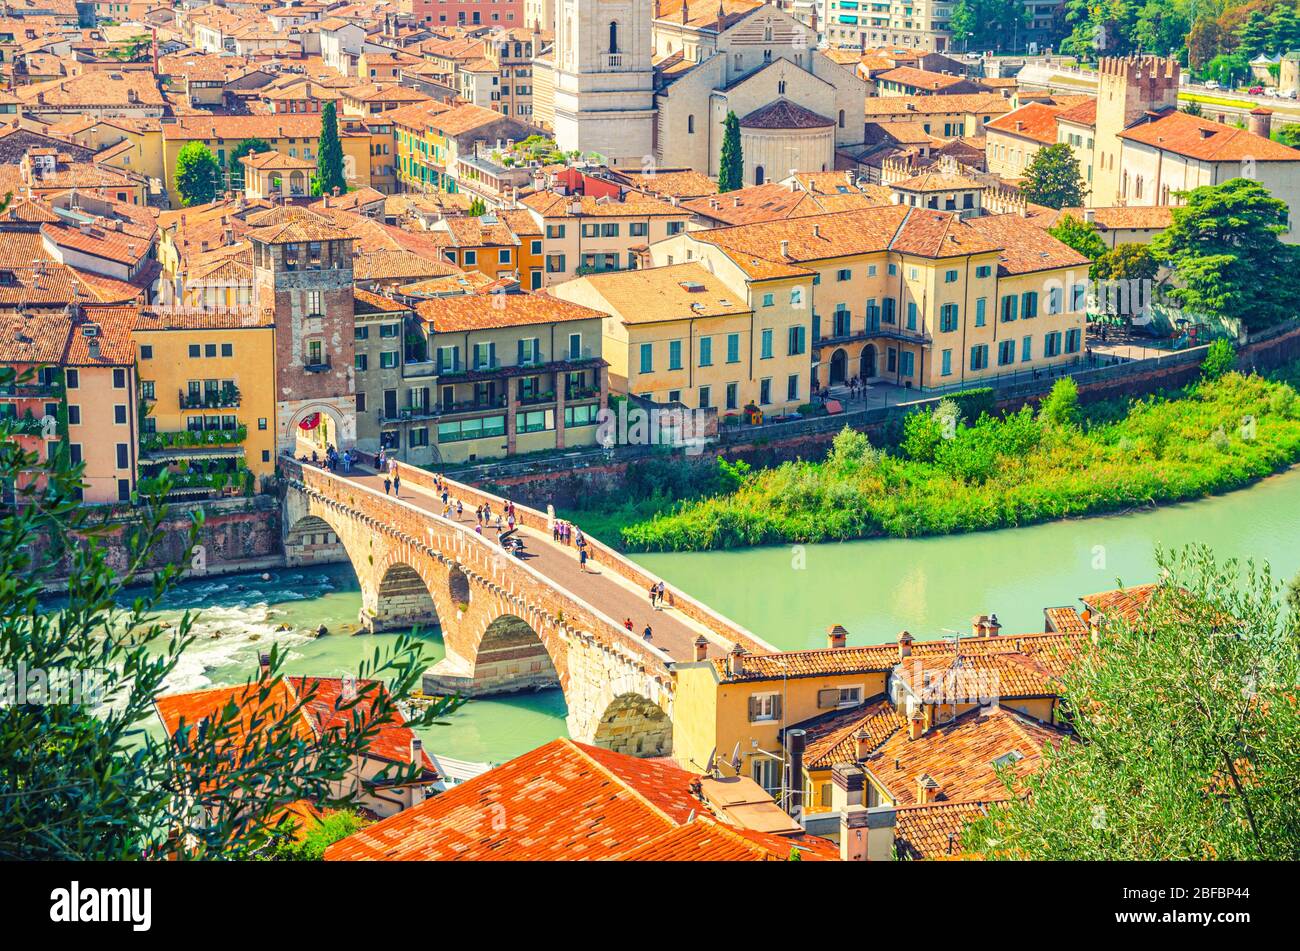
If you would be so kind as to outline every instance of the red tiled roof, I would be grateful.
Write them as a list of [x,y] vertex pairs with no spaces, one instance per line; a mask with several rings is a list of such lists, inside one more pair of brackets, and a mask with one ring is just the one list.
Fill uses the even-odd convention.
[[1035,102],[1023,106],[986,124],[986,129],[993,130],[1030,139],[1045,144],[1055,144],[1057,140],[1056,119],[1063,110],[1055,104]]
[[1159,117],[1142,122],[1118,134],[1120,138],[1202,161],[1217,162],[1239,162],[1249,158],[1255,161],[1300,161],[1300,151],[1249,131],[1188,114],[1179,110],[1171,110]]
[[685,822],[704,807],[690,790],[697,777],[661,760],[643,760],[560,738],[333,844],[325,853],[328,860],[593,860],[621,858]]
[[834,120],[816,113],[787,99],[781,98],[749,113],[738,121],[742,128],[774,130],[827,128],[836,125]]
[[983,802],[944,802],[931,804],[899,807],[895,813],[895,846],[901,859],[929,859],[959,855],[962,851],[961,832],[967,824],[986,815],[991,803]]
[[798,853],[800,860],[809,861],[839,860],[838,850],[831,841],[815,836],[788,837],[728,826],[709,816],[701,816],[693,821],[670,830],[620,858],[627,861],[790,861],[792,853]]

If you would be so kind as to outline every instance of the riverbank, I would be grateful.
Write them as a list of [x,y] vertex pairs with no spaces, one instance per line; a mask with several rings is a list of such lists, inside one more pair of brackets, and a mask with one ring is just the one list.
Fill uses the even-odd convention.
[[736,490],[673,504],[668,510],[621,529],[623,545],[634,551],[683,551],[866,538],[935,536],[1013,527],[1202,498],[1243,487],[1300,460],[1300,399],[1292,385],[1294,366],[1274,379],[1230,373],[1217,380],[1195,384],[1168,396],[1078,408],[1063,383],[1036,418],[1028,408],[1001,418],[951,421],[952,406],[909,417],[902,446],[892,454],[872,448],[862,433],[843,431],[824,462],[791,462],[746,476]]

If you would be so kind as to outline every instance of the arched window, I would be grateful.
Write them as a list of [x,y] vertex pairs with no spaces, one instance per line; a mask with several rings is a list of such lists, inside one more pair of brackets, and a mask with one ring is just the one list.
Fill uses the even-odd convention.
[[845,110],[840,109],[838,113],[838,124],[840,128],[845,128],[846,116]]
[[784,95],[786,91],[786,83],[783,79],[778,82],[778,95]]
[[1143,179],[1140,174],[1135,177],[1135,198],[1140,199],[1142,198],[1143,186]]
[[761,185],[765,182],[764,167],[760,165],[755,167],[755,185]]
[[693,114],[688,116],[688,133],[694,134],[695,129],[695,125],[694,116]]
[[619,52],[618,41],[618,26],[616,22],[609,23],[609,47],[608,52],[611,54],[616,54]]

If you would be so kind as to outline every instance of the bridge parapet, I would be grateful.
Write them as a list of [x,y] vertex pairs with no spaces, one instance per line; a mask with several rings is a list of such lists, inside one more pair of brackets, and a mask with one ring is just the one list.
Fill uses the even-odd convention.
[[[669,605],[704,628],[706,636],[725,653],[738,643],[751,653],[771,653],[779,650],[748,630],[714,611],[706,605],[664,581],[666,597]],[[601,565],[602,570],[610,570],[643,591],[663,579],[648,572],[614,548],[584,532],[594,561]],[[452,496],[473,507],[489,503],[494,511],[501,511],[505,499],[472,486],[439,476]],[[517,520],[524,526],[545,533],[550,533],[551,523],[547,513],[516,503]],[[431,491],[435,489],[434,475],[426,470],[398,462],[404,484],[417,485]],[[364,460],[373,464],[374,457],[361,454]]]

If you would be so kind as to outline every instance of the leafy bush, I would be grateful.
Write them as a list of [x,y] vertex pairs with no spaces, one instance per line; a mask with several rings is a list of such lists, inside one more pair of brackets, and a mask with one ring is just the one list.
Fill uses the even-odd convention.
[[1206,355],[1201,366],[1201,377],[1206,380],[1217,380],[1233,368],[1236,357],[1235,348],[1231,341],[1222,339],[1213,342],[1207,349]]
[[[1113,402],[1081,409],[1068,383],[1058,383],[1037,418],[1028,407],[999,419],[986,414],[946,430],[946,409],[907,415],[899,452],[885,453],[851,430],[842,431],[823,462],[795,461],[749,474],[737,489],[722,488],[662,507],[622,529],[623,543],[637,550],[687,550],[879,536],[910,536],[984,530],[1195,498],[1240,487],[1300,460],[1300,401],[1289,383],[1230,372],[1170,397],[1147,397],[1118,408]],[[1255,419],[1251,429],[1241,427],[1243,416]]]

